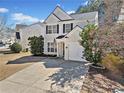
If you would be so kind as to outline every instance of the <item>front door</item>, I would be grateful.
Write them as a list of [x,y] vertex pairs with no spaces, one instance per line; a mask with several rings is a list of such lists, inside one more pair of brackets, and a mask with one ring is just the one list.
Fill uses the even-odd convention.
[[58,44],[58,56],[60,57],[64,57],[64,44],[65,43],[61,42],[59,43]]

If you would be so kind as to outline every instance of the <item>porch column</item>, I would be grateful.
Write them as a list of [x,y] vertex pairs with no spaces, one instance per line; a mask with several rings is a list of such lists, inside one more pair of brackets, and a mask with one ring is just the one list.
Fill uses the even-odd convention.
[[58,46],[59,42],[56,42],[57,48],[57,57],[59,57],[59,47]]

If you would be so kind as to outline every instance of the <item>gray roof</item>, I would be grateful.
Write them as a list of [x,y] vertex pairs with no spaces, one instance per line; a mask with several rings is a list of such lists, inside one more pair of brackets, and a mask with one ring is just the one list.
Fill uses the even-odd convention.
[[21,24],[16,24],[16,30],[18,31],[23,28],[27,27],[29,25]]
[[69,15],[76,20],[83,20],[94,19],[98,13],[97,11],[93,12],[83,13],[78,13],[76,14],[77,13],[74,14]]

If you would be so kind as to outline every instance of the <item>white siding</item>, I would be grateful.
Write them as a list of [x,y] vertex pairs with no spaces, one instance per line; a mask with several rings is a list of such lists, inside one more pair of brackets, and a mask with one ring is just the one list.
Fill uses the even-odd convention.
[[57,17],[52,14],[47,18],[48,19],[44,22],[49,23],[55,23],[59,21],[60,21]]
[[84,49],[80,44],[79,40],[80,41],[81,40],[80,36],[80,32],[83,30],[77,26],[72,30],[73,31],[69,33],[66,37],[67,37],[69,38],[65,38],[65,54],[64,59],[67,60],[71,60],[84,61],[84,59],[82,57]]

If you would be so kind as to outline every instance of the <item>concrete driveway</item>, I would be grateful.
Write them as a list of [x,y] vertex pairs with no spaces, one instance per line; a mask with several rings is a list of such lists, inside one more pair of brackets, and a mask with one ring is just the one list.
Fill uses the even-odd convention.
[[79,93],[80,90],[83,82],[83,77],[87,72],[87,68],[83,66],[83,63],[69,61],[65,61],[61,59],[53,58],[46,58],[39,62],[34,64],[14,74],[6,79],[2,81],[0,81],[0,93]]

